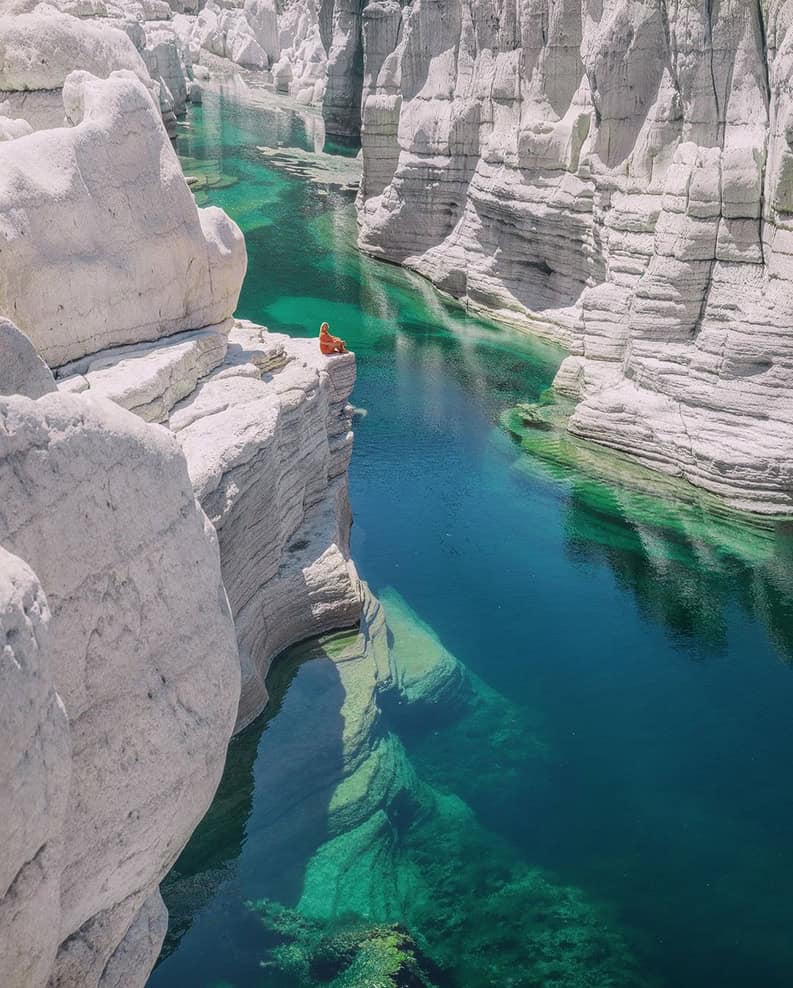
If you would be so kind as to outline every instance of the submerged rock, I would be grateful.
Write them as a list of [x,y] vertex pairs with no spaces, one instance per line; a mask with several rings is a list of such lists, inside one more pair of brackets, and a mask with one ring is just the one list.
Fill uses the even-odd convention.
[[422,951],[406,929],[398,924],[384,925],[369,925],[356,919],[340,920],[331,930],[317,922],[308,921],[297,911],[289,910],[271,901],[262,900],[252,904],[266,933],[285,941],[273,950],[273,959],[268,965],[284,973],[301,986],[326,985],[330,988],[368,988],[375,984],[384,988],[440,988],[447,983],[443,973]]
[[387,693],[392,702],[388,710],[395,716],[409,716],[416,724],[423,724],[428,730],[436,727],[440,718],[459,717],[471,697],[471,687],[466,671],[459,661],[447,651],[429,626],[423,623],[399,594],[392,590],[385,590],[380,596],[388,632],[389,647],[388,651],[392,687]]
[[[240,785],[232,752],[229,785],[198,831],[198,846],[237,827],[246,835],[220,869],[199,854],[192,856],[184,876],[185,888],[206,896],[205,882],[223,882],[222,908],[234,911],[244,904],[262,922],[258,942],[242,912],[234,923],[236,977],[264,968],[274,983],[307,986],[430,985],[481,988],[495,984],[558,984],[620,988],[648,987],[624,932],[608,909],[545,871],[523,864],[504,841],[484,827],[457,791],[455,775],[427,782],[413,756],[416,740],[412,729],[402,741],[401,726],[380,703],[386,690],[401,677],[401,657],[389,655],[391,640],[379,603],[367,593],[361,631],[326,637],[291,650],[273,669],[268,682],[278,714],[255,739],[260,753],[252,766],[248,750],[240,752],[246,771],[254,774],[259,795],[254,810],[241,814],[230,785]],[[504,699],[499,707],[473,676],[471,706],[458,712],[459,722],[427,704],[424,716],[433,722],[432,744],[444,744],[443,735],[460,740],[469,729],[474,710],[491,705],[491,728],[509,717]],[[434,667],[439,643],[422,627],[412,641],[429,645],[429,659],[411,656],[411,667]],[[169,901],[185,904],[178,864],[166,893]],[[536,746],[524,729],[509,736],[511,748]],[[194,902],[179,917],[179,929],[187,929]],[[465,756],[463,768],[476,775],[480,766]],[[299,731],[310,711],[312,732]],[[222,963],[212,965],[217,978],[224,972]]]

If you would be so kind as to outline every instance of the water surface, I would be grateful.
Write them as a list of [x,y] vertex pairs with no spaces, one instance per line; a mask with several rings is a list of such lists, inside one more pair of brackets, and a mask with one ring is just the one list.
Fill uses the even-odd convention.
[[[342,913],[373,923],[402,922],[427,958],[428,983],[465,988],[481,985],[663,985],[672,988],[787,986],[793,983],[793,840],[793,716],[793,532],[783,523],[755,526],[719,510],[708,499],[603,460],[552,430],[535,430],[512,411],[517,402],[542,401],[563,354],[554,347],[470,317],[411,275],[357,254],[353,194],[286,171],[256,149],[261,146],[315,147],[312,122],[284,109],[248,106],[229,93],[193,111],[177,142],[187,171],[204,179],[196,198],[223,206],[245,229],[250,262],[238,314],[280,331],[312,336],[323,318],[358,354],[356,441],[349,482],[355,520],[351,549],[361,574],[395,616],[454,654],[478,685],[476,716],[456,719],[439,704],[432,723],[393,719],[384,738],[419,794],[405,829],[392,820],[399,855],[366,868],[394,871],[394,894],[348,883],[345,903],[324,904],[322,881],[340,857],[326,854],[327,799],[308,797],[300,824],[276,855],[261,834],[276,832],[280,805],[297,772],[333,772],[345,757],[341,741],[350,693],[329,656],[332,643],[294,650],[271,674],[272,705],[262,718],[232,744],[224,782],[211,810],[163,888],[173,923],[151,986],[266,988],[343,983],[316,966],[308,979],[284,962],[283,915],[324,915],[329,930]],[[295,747],[303,731],[315,746],[303,764]],[[321,935],[320,925],[300,927],[301,944]],[[521,969],[516,960],[530,954],[543,960]]]

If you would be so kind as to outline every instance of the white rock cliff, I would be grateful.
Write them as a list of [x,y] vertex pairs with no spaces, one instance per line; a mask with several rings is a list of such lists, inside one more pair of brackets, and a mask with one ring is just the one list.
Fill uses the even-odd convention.
[[264,676],[273,657],[290,643],[313,633],[356,623],[361,607],[357,576],[348,556],[349,512],[346,471],[352,443],[348,398],[355,376],[354,356],[323,357],[313,341],[296,341],[232,319],[247,261],[238,227],[220,209],[197,210],[149,88],[134,71],[120,70],[102,79],[83,71],[67,74],[60,88],[67,127],[18,130],[0,145],[0,308],[0,509],[0,656],[3,696],[1,773],[15,811],[0,813],[0,981],[11,988],[143,986],[159,950],[167,919],[157,887],[215,794],[231,730],[250,721],[265,705]]
[[558,389],[580,400],[569,429],[724,496],[733,504],[761,512],[793,511],[793,366],[791,149],[793,6],[781,0],[728,0],[714,5],[695,0],[533,0],[505,7],[483,0],[421,0],[402,6],[390,0],[372,0],[363,11],[364,76],[362,106],[363,178],[359,200],[362,248],[417,270],[466,303],[562,342],[572,353],[558,374]]

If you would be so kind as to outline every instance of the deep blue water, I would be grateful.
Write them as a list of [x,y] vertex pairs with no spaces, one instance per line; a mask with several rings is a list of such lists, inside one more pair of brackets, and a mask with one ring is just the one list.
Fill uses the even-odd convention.
[[[245,229],[251,263],[238,313],[280,331],[310,335],[323,318],[358,354],[356,440],[350,480],[354,520],[352,555],[375,594],[394,590],[459,660],[521,713],[526,728],[511,752],[513,770],[499,773],[500,754],[485,736],[468,745],[457,735],[402,729],[401,739],[423,776],[463,798],[505,853],[606,906],[639,962],[633,983],[685,988],[791,985],[793,981],[793,833],[793,716],[793,538],[789,524],[758,526],[728,516],[691,492],[632,488],[578,459],[563,437],[547,435],[522,443],[504,427],[503,416],[517,402],[541,399],[563,355],[553,347],[469,317],[407,273],[356,254],[353,196],[278,169],[257,152],[257,145],[313,147],[301,119],[287,111],[248,106],[228,96],[193,113],[177,142],[187,172],[207,176],[196,198],[224,206]],[[225,786],[164,891],[175,918],[163,961],[149,981],[153,988],[187,985],[283,988],[284,978],[254,961],[264,949],[258,924],[242,907],[247,898],[277,898],[264,847],[256,844],[256,819],[277,812],[279,795],[269,767],[294,740],[290,717],[311,731],[311,690],[322,691],[322,675],[308,662],[271,687],[279,706],[232,744]],[[549,977],[531,984],[597,984]],[[476,916],[476,889],[465,907]]]

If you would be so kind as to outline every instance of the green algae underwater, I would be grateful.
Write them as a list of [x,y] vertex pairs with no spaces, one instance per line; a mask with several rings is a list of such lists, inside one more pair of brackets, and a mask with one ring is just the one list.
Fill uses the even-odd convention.
[[150,988],[373,988],[377,986],[615,988],[789,985],[793,980],[793,869],[791,761],[793,757],[793,524],[740,518],[706,496],[569,439],[561,427],[565,408],[547,393],[562,351],[473,317],[408,273],[357,254],[354,206],[345,165],[311,168],[317,118],[223,88],[192,112],[176,143],[200,204],[219,204],[241,224],[248,242],[249,269],[238,313],[280,331],[313,336],[324,319],[358,354],[356,441],[350,476],[354,559],[373,592],[361,628],[297,646],[275,662],[267,683],[272,701],[262,717],[232,742],[225,774],[213,805],[163,885],[171,926]]

